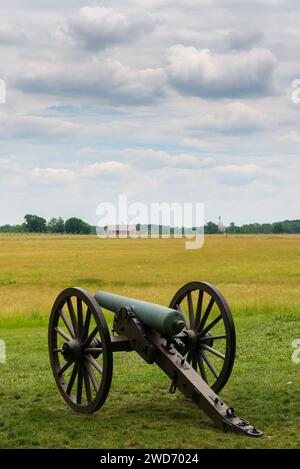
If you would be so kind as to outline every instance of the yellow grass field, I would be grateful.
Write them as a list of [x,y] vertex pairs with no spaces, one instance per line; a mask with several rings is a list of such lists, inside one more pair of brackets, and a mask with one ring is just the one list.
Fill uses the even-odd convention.
[[[183,239],[101,240],[95,236],[41,235],[4,235],[0,236],[0,338],[7,342],[7,363],[0,365],[0,448],[45,447],[106,448],[233,448],[300,447],[300,366],[292,362],[292,341],[300,336],[300,235],[218,235],[206,236],[204,247],[199,250],[185,250]],[[71,286],[82,286],[94,293],[100,289],[167,305],[179,287],[185,283],[194,280],[207,281],[217,286],[229,303],[235,320],[237,336],[237,352],[234,371],[222,394],[224,401],[237,408],[237,413],[264,431],[264,436],[258,439],[223,433],[216,429],[204,413],[180,394],[170,395],[168,391],[170,383],[154,366],[148,366],[135,354],[118,353],[115,359],[113,384],[108,400],[99,412],[90,417],[78,417],[62,402],[55,385],[50,368],[47,347],[47,322],[54,299],[62,289]],[[112,315],[106,315],[110,324]]]
[[95,293],[98,288],[164,304],[168,304],[175,291],[184,283],[193,280],[203,280],[213,283],[220,289],[236,314],[254,314],[259,311],[281,312],[300,307],[300,235],[261,235],[206,236],[204,247],[198,250],[184,250],[184,240],[164,239],[130,240],[104,240],[89,236],[0,235],[0,317],[4,319],[18,317],[47,317],[54,299],[60,290],[68,286],[83,286]]

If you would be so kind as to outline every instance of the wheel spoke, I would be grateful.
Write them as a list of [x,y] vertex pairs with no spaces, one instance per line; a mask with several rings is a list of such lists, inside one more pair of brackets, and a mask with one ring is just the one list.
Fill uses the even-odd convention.
[[98,331],[98,327],[96,326],[90,334],[88,338],[87,338],[85,342],[87,346],[89,344],[90,344],[96,335]]
[[78,371],[77,388],[77,404],[79,404],[79,406],[82,402],[82,397],[83,379],[82,366],[80,363],[78,366]]
[[71,320],[76,337],[80,336],[79,335],[78,329],[78,325],[74,309],[72,301],[70,297],[66,299],[68,300],[67,301],[68,309],[70,314]]
[[90,403],[92,400],[91,388],[90,385],[89,377],[84,361],[82,364],[82,370],[84,379],[84,383],[86,392],[86,395],[88,403]]
[[90,363],[88,362],[86,362],[86,368],[88,372],[90,378],[94,388],[95,392],[98,393],[99,389],[99,385],[96,378],[94,371]]
[[60,369],[57,373],[59,377],[63,376],[63,375],[68,368],[70,367],[73,362],[71,359],[70,361],[69,361],[61,368]]
[[66,392],[69,396],[70,395],[76,378],[78,370],[78,366],[76,362],[75,364],[70,378],[66,391]]
[[186,359],[190,364],[192,357],[192,352],[190,351],[189,351]]
[[204,381],[207,382],[207,377],[203,361],[203,359],[200,353],[198,353],[197,358],[198,363],[200,371],[201,376]]
[[60,327],[56,327],[53,329],[65,339],[68,341],[71,341],[72,339],[69,335],[64,332]]
[[91,317],[91,313],[89,309],[87,309],[86,318],[85,317],[84,327],[83,329],[81,338],[83,342],[86,338],[87,338],[89,330]]
[[210,330],[222,319],[222,315],[220,314],[217,318],[212,321],[205,329],[201,331],[201,337],[206,335],[209,330]]
[[84,349],[84,353],[88,353],[89,354],[93,352],[96,352],[100,354],[103,353],[103,349],[102,348],[92,347],[87,347]]
[[216,369],[211,361],[207,356],[203,350],[199,352],[200,353],[204,360],[214,376],[215,376],[216,379],[217,377],[218,379],[219,375]]
[[195,352],[192,355],[192,366],[195,371],[197,371],[197,356]]
[[189,314],[190,328],[193,329],[194,329],[195,325],[195,319],[193,303],[192,294],[190,290],[187,294],[188,310]]
[[97,362],[91,355],[87,355],[86,357],[87,359],[96,370],[101,374],[103,373],[103,369],[101,367]]
[[80,298],[77,298],[77,307],[78,325],[78,336],[81,337],[83,329],[83,311],[82,302]]
[[189,329],[190,328],[188,322],[188,321],[184,312],[180,304],[176,304],[176,309],[181,312],[184,318],[187,329]]
[[214,340],[225,339],[226,337],[225,333],[220,335],[209,335],[197,338],[199,339],[197,340],[201,342],[204,341],[209,341]]
[[225,355],[211,347],[205,344],[202,344],[202,349],[204,349],[209,352],[213,354],[219,358],[222,358],[220,359],[225,360]]
[[201,316],[203,301],[204,292],[201,290],[199,290],[198,300],[197,305],[196,312],[195,325],[195,329],[197,329],[199,327]]
[[199,325],[198,332],[202,330],[204,326],[205,325],[209,315],[214,304],[214,300],[212,297],[209,303],[203,316]]
[[75,335],[74,330],[72,326],[68,320],[63,310],[61,310],[60,309],[59,314],[73,339],[74,337],[75,339]]

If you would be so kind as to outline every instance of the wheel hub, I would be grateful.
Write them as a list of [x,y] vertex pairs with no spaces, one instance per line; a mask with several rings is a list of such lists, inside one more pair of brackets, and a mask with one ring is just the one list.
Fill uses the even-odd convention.
[[[102,348],[101,343],[97,338],[94,338],[90,343],[88,347],[91,348]],[[95,350],[95,351],[90,352],[90,354],[93,358],[97,359],[99,356],[100,354],[101,353]]]
[[[210,347],[214,347],[213,346],[214,341],[213,338],[211,338],[207,340],[206,339],[204,343]],[[212,334],[209,332],[208,332],[203,336],[206,337],[212,337]]]
[[63,344],[62,349],[62,354],[66,361],[71,361],[69,360],[77,361],[81,358],[82,354],[83,348],[80,342],[74,339],[70,341]]
[[190,350],[194,350],[198,348],[198,336],[195,331],[191,330],[193,329],[189,329],[185,331],[185,332],[188,337],[189,348]]
[[212,347],[214,342],[213,338],[210,339],[211,336],[212,338],[212,334],[209,332],[206,333],[204,337],[208,337],[208,340],[203,341],[203,342],[199,340],[201,336],[200,335],[199,333],[194,331],[190,329],[185,331],[185,333],[188,338],[188,350],[195,351],[195,350],[199,350],[200,347],[201,349],[201,344],[204,343],[210,347]]

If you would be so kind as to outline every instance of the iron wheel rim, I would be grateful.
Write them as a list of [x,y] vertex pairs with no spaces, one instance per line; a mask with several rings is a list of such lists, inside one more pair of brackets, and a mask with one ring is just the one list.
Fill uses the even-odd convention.
[[[76,412],[88,414],[95,412],[104,404],[110,389],[113,370],[113,358],[110,335],[105,318],[100,307],[92,295],[85,289],[74,287],[63,290],[54,302],[50,317],[48,333],[48,344],[51,367],[58,388],[66,403]],[[66,380],[66,375],[67,370],[71,371],[70,380]],[[102,360],[101,366],[96,360],[101,356]],[[59,344],[64,338],[65,342],[61,348]],[[76,386],[76,395],[71,393]],[[91,325],[95,325],[91,332]],[[70,352],[70,359],[66,358]],[[75,353],[78,348],[79,352]]]
[[[197,335],[197,344],[194,350],[188,349],[186,355],[187,360],[207,383],[216,394],[221,391],[227,382],[231,374],[234,363],[236,347],[236,341],[235,328],[231,312],[228,304],[223,296],[215,286],[205,282],[190,282],[181,287],[174,296],[169,305],[170,308],[184,311],[181,305],[185,299],[187,303],[188,322],[187,327]],[[225,358],[217,357],[224,362],[218,373],[208,354],[215,356],[216,351]],[[225,340],[225,349],[223,354],[207,344],[211,341],[221,340]],[[210,326],[209,317],[215,305],[220,313],[215,319],[219,318],[212,327],[206,330]],[[213,336],[213,329],[222,320],[225,334]],[[204,312],[202,309],[205,296],[208,297],[208,305]],[[192,292],[198,292],[196,307],[192,297]],[[210,383],[207,377],[207,369],[212,378]],[[209,334],[216,338],[210,339]],[[208,364],[212,365],[213,371]],[[199,354],[201,358],[198,360]],[[214,375],[215,371],[217,375]]]

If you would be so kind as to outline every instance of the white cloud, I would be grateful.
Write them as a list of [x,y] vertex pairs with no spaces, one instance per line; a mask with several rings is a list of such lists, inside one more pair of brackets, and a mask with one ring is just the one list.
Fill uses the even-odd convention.
[[51,179],[54,181],[58,181],[76,179],[79,181],[83,178],[87,179],[92,178],[98,178],[105,177],[103,178],[112,177],[114,178],[126,175],[124,174],[130,170],[130,165],[120,162],[116,161],[106,161],[102,162],[97,162],[87,165],[79,166],[75,169],[59,168],[34,168],[33,175],[39,177],[43,177]]
[[230,30],[225,34],[225,39],[229,47],[230,48],[236,50],[246,50],[258,45],[262,42],[263,34],[259,31],[252,28],[247,30],[237,29]]
[[284,142],[300,144],[300,133],[294,130],[291,130],[283,134],[279,137],[279,140]]
[[153,30],[155,26],[155,22],[153,18],[146,13],[129,15],[116,8],[110,8],[102,6],[91,7],[85,6],[79,10],[78,14],[65,29],[65,33],[70,34],[79,43],[90,49],[102,49],[115,44],[135,40],[140,34],[149,32]]
[[217,180],[223,184],[227,185],[240,186],[252,183],[253,182],[264,177],[265,176],[265,172],[263,168],[257,165],[251,164],[246,164],[240,165],[235,164],[231,165],[216,166],[216,172]]
[[2,23],[0,26],[0,42],[1,46],[7,45],[8,46],[13,46],[25,41],[28,39],[28,34],[25,28],[25,27],[20,24],[14,23]]
[[202,157],[184,153],[182,154],[173,154],[160,150],[154,150],[150,148],[142,148],[140,149],[127,149],[125,152],[132,164],[145,169],[154,169],[159,170],[163,167],[169,167],[187,169],[198,169],[204,167],[211,166],[214,159],[207,157]]
[[59,118],[41,116],[31,115],[17,115],[10,113],[2,113],[0,116],[0,135],[2,139],[20,139],[39,138],[39,139],[52,137],[65,138],[75,135],[83,128],[81,126],[75,123]]
[[260,110],[241,102],[233,102],[223,106],[219,106],[218,111],[214,113],[201,113],[190,117],[181,122],[184,127],[193,132],[205,131],[208,130],[214,132],[221,132],[234,134],[251,132],[264,129],[268,124],[268,118]]
[[23,162],[15,158],[0,158],[0,181],[3,182],[1,176],[5,176],[5,181],[9,186],[13,182],[14,187],[20,189],[25,188],[29,183],[31,187],[43,187],[45,184],[49,187],[62,187],[66,186],[74,188],[80,186],[88,187],[88,185],[95,183],[100,187],[114,183],[116,181],[125,181],[131,178],[134,173],[134,168],[127,164],[117,161],[107,161],[84,164],[77,163],[67,167],[39,167],[28,164],[24,166]]
[[269,49],[257,48],[249,51],[235,52],[224,54],[216,54],[208,49],[197,49],[194,47],[186,47],[179,44],[169,48],[167,59],[168,63],[167,72],[171,82],[178,91],[185,94],[209,98],[226,97],[255,96],[268,94],[274,92],[274,72],[276,65],[276,59]]
[[27,69],[22,78],[17,80],[17,86],[25,92],[40,94],[69,97],[85,101],[92,98],[108,103],[135,105],[150,102],[163,95],[166,81],[165,72],[161,69],[148,68],[135,70],[129,67],[116,60],[105,58],[94,57],[85,63],[75,63],[66,68],[64,63],[38,63],[28,64]]
[[89,165],[83,168],[80,173],[83,177],[94,178],[108,178],[113,180],[125,177],[129,175],[131,168],[128,164],[116,161],[106,161],[102,162],[97,162]]
[[60,183],[64,184],[66,182],[73,180],[75,176],[75,171],[63,168],[34,168],[30,175],[33,179],[38,179],[42,183],[48,182],[49,183]]

